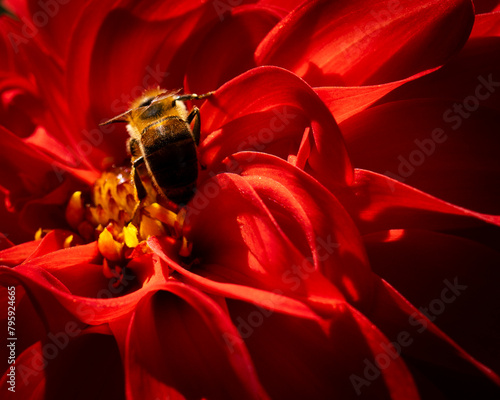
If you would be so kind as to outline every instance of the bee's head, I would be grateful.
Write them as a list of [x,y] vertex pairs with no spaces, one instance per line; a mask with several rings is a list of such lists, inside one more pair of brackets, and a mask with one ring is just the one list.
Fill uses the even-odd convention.
[[159,88],[155,89],[148,89],[140,97],[133,101],[129,110],[105,122],[101,125],[118,122],[127,122],[134,125],[140,126],[151,121],[159,118],[163,116],[175,115],[184,116],[185,110],[185,106],[183,102],[178,99],[177,91],[166,91]]

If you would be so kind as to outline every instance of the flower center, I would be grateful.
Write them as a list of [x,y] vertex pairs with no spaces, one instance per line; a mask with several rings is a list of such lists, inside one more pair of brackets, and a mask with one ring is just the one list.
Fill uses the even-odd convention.
[[166,236],[181,257],[189,257],[191,250],[191,245],[182,234],[182,230],[185,217],[185,209],[181,209],[176,212],[166,208],[160,204],[161,200],[152,186],[150,182],[142,180],[148,196],[139,204],[131,176],[131,171],[129,167],[119,167],[103,173],[95,183],[89,197],[78,191],[73,194],[67,206],[66,213],[66,218],[71,227],[77,231],[88,242],[97,239],[100,252],[108,264],[121,264],[141,253],[146,253],[150,251],[146,241],[150,236]]

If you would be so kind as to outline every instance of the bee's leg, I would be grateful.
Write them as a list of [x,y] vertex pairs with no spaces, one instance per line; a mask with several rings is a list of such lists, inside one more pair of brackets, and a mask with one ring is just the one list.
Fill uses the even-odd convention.
[[140,220],[140,215],[138,212],[143,202],[147,196],[147,192],[145,188],[137,170],[139,166],[144,164],[144,159],[142,156],[133,161],[132,167],[132,179],[134,183],[135,188],[138,201],[135,206],[133,212],[132,217],[132,221],[134,225],[139,226]]
[[199,100],[204,99],[212,95],[214,93],[213,91],[201,95],[193,94],[186,94],[178,96],[174,101],[174,102],[177,100],[183,101],[190,100]]
[[[200,121],[200,114],[199,109],[195,106],[194,106],[187,118],[187,121],[190,125],[193,120],[194,120],[193,131],[192,129],[195,140],[195,142],[197,146],[199,145],[200,137],[201,124]],[[205,170],[207,166],[205,166],[200,163],[200,165],[201,169]]]
[[[198,107],[194,106],[189,114],[186,121],[190,124],[194,118],[194,123],[193,132],[196,144],[198,146],[200,139],[200,113]],[[175,106],[175,101],[199,100],[206,98],[212,95],[214,93],[213,91],[201,95],[193,94],[186,94],[178,96],[173,100],[172,106]]]
[[188,116],[187,119],[188,124],[190,124],[194,120],[193,130],[192,130],[195,140],[195,142],[197,146],[199,145],[200,137],[201,124],[200,121],[200,114],[199,109],[195,106],[194,106]]

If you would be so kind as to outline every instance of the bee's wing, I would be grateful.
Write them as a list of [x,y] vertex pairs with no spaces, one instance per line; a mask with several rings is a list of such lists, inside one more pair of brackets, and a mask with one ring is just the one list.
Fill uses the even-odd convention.
[[104,122],[99,124],[99,126],[101,126],[113,123],[122,122],[129,122],[129,116],[132,110],[134,109],[131,109],[127,111]]
[[163,100],[169,97],[171,97],[176,98],[178,94],[181,90],[179,89],[177,90],[167,90],[159,94],[154,98],[153,102],[155,102]]

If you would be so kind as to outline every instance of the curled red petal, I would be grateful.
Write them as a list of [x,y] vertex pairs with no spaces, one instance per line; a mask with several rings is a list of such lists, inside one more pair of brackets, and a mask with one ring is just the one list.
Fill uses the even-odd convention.
[[339,124],[346,119],[365,109],[395,89],[435,70],[435,68],[415,75],[405,79],[378,85],[350,86],[321,86],[314,89],[321,99],[328,107]]
[[[188,240],[194,243],[192,255],[200,260],[200,266],[195,271],[202,275],[215,281],[236,283],[276,292],[300,299],[312,307],[320,309],[343,297],[344,283],[350,284],[347,295],[358,297],[354,283],[349,282],[349,277],[337,270],[339,288],[331,284],[321,272],[336,267],[321,265],[317,249],[316,237],[309,227],[301,227],[299,231],[291,234],[288,224],[306,223],[304,210],[299,202],[279,182],[263,177],[249,177],[243,178],[233,174],[219,174],[206,184],[220,187],[215,200],[204,203],[204,208],[197,207],[200,196],[195,196],[188,209],[186,220],[189,224],[187,236]],[[330,254],[335,252],[331,241],[336,239],[334,232],[329,237],[326,232],[322,232],[325,246],[330,248],[320,254],[323,261],[327,250],[328,259]],[[364,269],[357,262],[346,256],[354,269]],[[267,207],[266,202],[271,204],[275,201],[281,203],[283,208]],[[340,270],[340,263],[336,255],[329,260]],[[281,213],[292,215],[285,223]],[[201,196],[206,190],[202,185],[199,189]],[[306,275],[308,279],[301,279]]]
[[[272,64],[284,67],[296,73],[315,86],[325,86],[378,84],[398,80],[441,65],[462,47],[470,33],[474,18],[472,2],[464,0],[431,0],[417,3],[410,0],[391,3],[380,1],[365,1],[333,2],[324,0],[306,2],[299,6],[278,24],[263,41],[256,52],[257,64]],[[442,40],[436,41],[437,36]]]
[[282,295],[281,290],[269,291],[244,285],[226,282],[220,282],[206,278],[198,274],[192,272],[181,266],[167,255],[168,251],[165,247],[164,243],[156,237],[152,237],[147,241],[152,250],[169,266],[181,274],[186,282],[196,287],[201,289],[205,292],[215,294],[220,296],[243,300],[274,311],[297,316],[301,318],[314,320],[318,322],[322,319],[312,311],[308,306],[301,302]]
[[206,295],[184,284],[171,281],[165,286],[164,290],[152,293],[143,299],[137,306],[130,323],[125,357],[126,361],[127,395],[132,399],[140,399],[158,396],[179,398],[262,399],[268,398],[257,377],[252,362],[244,345],[235,328],[219,306]]
[[[252,126],[255,130],[252,137],[248,138],[250,149],[242,142],[235,148],[225,148],[225,157],[241,149],[265,151],[266,147],[276,139],[281,139],[281,132],[290,129],[295,133],[293,125],[298,112],[299,121],[304,121],[304,117],[309,119],[310,132],[303,137],[295,138],[285,146],[292,149],[292,155],[299,153],[303,163],[302,167],[327,186],[343,186],[352,179],[352,171],[342,138],[335,121],[328,110],[311,88],[306,83],[290,72],[277,67],[259,67],[244,73],[221,87],[203,105],[200,111],[204,118],[204,132],[212,132],[239,118],[251,116],[257,114],[260,119],[260,126]],[[264,120],[262,112],[273,111],[276,115],[266,114],[272,119]],[[203,142],[199,151],[205,151]],[[297,143],[302,143],[299,149]],[[289,124],[293,128],[286,128]]]
[[[350,217],[336,198],[316,181],[307,174],[281,159],[263,153],[239,153],[225,160],[227,164],[232,163],[239,166],[240,174],[247,179],[263,200],[284,230],[299,249],[301,241],[305,242],[303,235],[307,238],[307,243],[320,271],[338,287],[347,299],[353,303],[365,301],[369,303],[371,296],[370,282],[371,274],[358,231]],[[307,282],[310,277],[304,262],[298,268],[282,275],[283,279],[303,280]]]
[[357,169],[355,182],[350,189],[337,194],[342,203],[351,216],[362,233],[370,233],[375,231],[401,228],[436,229],[449,229],[463,227],[477,226],[483,222],[500,225],[500,217],[493,215],[483,214],[460,207],[444,201],[411,187],[391,178],[370,171]]
[[139,300],[151,290],[162,286],[165,282],[165,277],[162,266],[149,255],[129,262],[129,269],[124,272],[123,276],[104,280],[102,266],[93,263],[100,258],[96,242],[57,251],[37,257],[32,258],[23,264],[14,268],[0,267],[0,281],[6,286],[10,284],[20,285],[32,294],[33,300],[38,306],[41,311],[49,309],[49,305],[55,303],[61,311],[53,315],[42,313],[49,319],[69,315],[74,317],[66,317],[75,321],[92,325],[96,325],[118,319],[131,311]]

